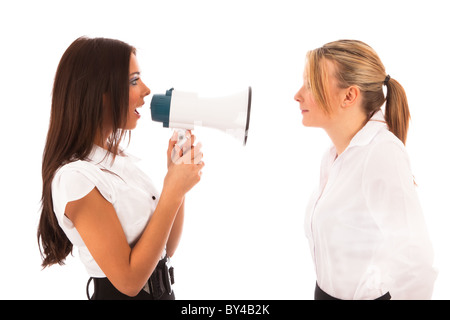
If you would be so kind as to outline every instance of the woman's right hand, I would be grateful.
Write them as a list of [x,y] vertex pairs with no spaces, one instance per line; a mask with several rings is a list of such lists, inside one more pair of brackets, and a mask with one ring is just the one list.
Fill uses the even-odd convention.
[[168,171],[164,180],[164,184],[163,191],[169,192],[171,196],[177,199],[183,199],[186,193],[194,187],[200,180],[202,173],[201,171],[204,166],[203,158],[203,154],[201,151],[201,142],[194,146],[195,136],[189,131],[186,132],[188,138],[181,148],[177,144],[177,133],[175,132],[169,142],[167,153]]

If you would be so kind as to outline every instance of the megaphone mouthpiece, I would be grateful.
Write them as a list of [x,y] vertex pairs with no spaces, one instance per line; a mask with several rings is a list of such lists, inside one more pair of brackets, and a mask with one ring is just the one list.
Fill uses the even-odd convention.
[[171,96],[174,89],[173,88],[166,91],[166,94],[156,94],[152,97],[150,109],[151,109],[151,116],[153,121],[162,122],[164,127],[169,127],[170,113]]

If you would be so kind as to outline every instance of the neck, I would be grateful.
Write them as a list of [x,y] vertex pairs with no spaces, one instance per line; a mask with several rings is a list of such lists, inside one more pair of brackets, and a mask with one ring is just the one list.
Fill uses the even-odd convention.
[[111,133],[103,132],[103,135],[98,131],[94,140],[94,143],[104,149],[108,149],[108,138]]
[[348,146],[353,138],[365,125],[367,120],[365,116],[358,117],[353,117],[346,119],[339,120],[334,123],[326,128],[324,128],[331,140],[335,147],[337,152],[337,156],[341,155],[345,150]]

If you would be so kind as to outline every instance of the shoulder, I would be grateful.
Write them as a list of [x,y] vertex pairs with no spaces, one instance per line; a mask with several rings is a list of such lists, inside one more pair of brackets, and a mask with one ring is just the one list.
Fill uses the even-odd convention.
[[76,200],[84,196],[96,187],[108,201],[113,202],[113,188],[107,177],[99,167],[88,161],[78,160],[66,164],[60,167],[56,172],[52,182],[52,192],[54,197],[63,197],[65,201]]
[[78,160],[73,162],[68,163],[60,167],[56,172],[52,182],[52,192],[54,200],[61,199],[65,202],[76,200],[80,198],[92,190],[98,182],[99,178],[93,165],[85,161]]
[[380,131],[367,146],[367,152],[368,158],[373,157],[379,158],[380,161],[386,161],[394,159],[398,161],[409,161],[407,152],[405,146],[402,141],[397,138],[393,133],[386,129],[387,130],[380,130]]
[[70,162],[60,167],[55,173],[55,177],[74,175],[76,176],[77,174],[80,176],[85,175],[93,178],[97,176],[101,175],[101,170],[94,164],[88,161],[80,160]]
[[364,173],[366,178],[370,178],[378,180],[383,178],[383,177],[389,181],[392,181],[397,179],[402,180],[412,181],[412,173],[408,154],[404,144],[391,132],[387,130],[383,130],[378,133],[367,147],[366,157],[364,165]]

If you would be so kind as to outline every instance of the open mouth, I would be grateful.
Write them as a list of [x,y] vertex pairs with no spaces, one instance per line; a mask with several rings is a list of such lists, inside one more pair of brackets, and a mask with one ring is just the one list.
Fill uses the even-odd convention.
[[138,112],[138,108],[141,108],[143,105],[144,104],[140,105],[134,109],[134,112],[135,114],[140,116],[140,113]]

